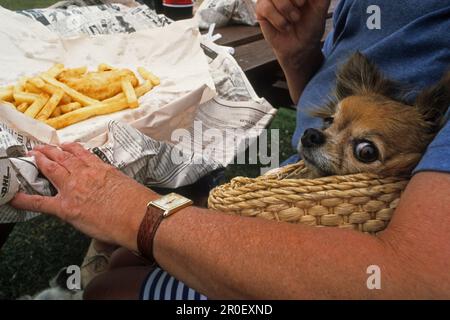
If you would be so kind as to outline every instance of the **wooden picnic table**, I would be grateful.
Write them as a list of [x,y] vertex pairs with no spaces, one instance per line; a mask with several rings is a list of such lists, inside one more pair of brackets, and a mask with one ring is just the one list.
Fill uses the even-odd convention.
[[[287,91],[287,86],[280,66],[270,45],[266,42],[259,26],[232,25],[216,29],[215,33],[220,33],[223,37],[216,42],[216,44],[232,47],[235,49],[234,57],[242,69],[246,74],[256,91],[260,96],[264,97],[276,107],[283,106],[292,106],[292,102]],[[332,29],[332,14],[340,0],[332,0],[327,17],[325,34],[322,40],[324,40],[326,36]]]

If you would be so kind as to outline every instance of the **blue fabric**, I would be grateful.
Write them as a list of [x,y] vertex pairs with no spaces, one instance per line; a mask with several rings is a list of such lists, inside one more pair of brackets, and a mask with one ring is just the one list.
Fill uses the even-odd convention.
[[447,121],[446,125],[439,133],[428,147],[426,152],[417,167],[415,168],[414,173],[422,171],[436,171],[441,172],[450,173],[450,121]]
[[[298,106],[296,130],[292,140],[292,145],[296,150],[300,138],[306,128],[321,126],[320,120],[309,115],[309,111],[316,106],[323,104],[335,84],[335,73],[338,65],[357,49],[374,61],[387,76],[410,86],[413,90],[408,98],[412,101],[420,90],[438,81],[450,65],[450,2],[441,0],[342,0],[336,8],[333,18],[334,30],[328,36],[324,44],[323,51],[325,58],[324,64],[308,84],[301,97]],[[448,122],[445,127],[430,146],[417,170],[432,170],[449,172],[450,127]],[[381,10],[381,29],[369,30],[366,25],[366,21],[369,16],[366,12],[368,5],[378,5]],[[291,163],[298,160],[298,156],[294,156],[285,163]]]
[[176,279],[160,268],[156,268],[151,271],[142,285],[140,297],[141,300],[207,300],[207,297],[204,296],[185,285],[184,283]]

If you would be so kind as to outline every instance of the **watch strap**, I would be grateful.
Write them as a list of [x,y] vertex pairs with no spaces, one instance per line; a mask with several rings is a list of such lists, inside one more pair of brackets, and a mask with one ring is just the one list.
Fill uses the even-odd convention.
[[161,222],[164,218],[164,210],[156,207],[151,204],[147,205],[147,210],[141,223],[139,229],[137,239],[137,244],[138,250],[141,255],[152,263],[156,262],[153,255],[153,245],[156,232]]

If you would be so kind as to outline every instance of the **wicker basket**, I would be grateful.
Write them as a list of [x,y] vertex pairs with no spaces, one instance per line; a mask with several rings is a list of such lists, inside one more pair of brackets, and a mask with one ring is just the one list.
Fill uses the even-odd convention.
[[401,194],[408,182],[408,177],[389,177],[385,178],[370,174],[357,174],[342,176],[332,176],[313,179],[306,179],[298,178],[306,175],[307,169],[302,161],[295,164],[284,167],[257,178],[235,177],[230,183],[217,187],[211,191],[208,201],[209,208],[219,210],[226,213],[309,225],[348,228],[368,233],[376,233],[386,228],[398,203]]

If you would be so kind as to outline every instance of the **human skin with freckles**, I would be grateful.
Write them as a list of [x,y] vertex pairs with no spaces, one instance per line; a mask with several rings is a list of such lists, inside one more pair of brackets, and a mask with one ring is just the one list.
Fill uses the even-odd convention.
[[[450,180],[449,173],[423,172],[414,176],[405,191],[388,229],[376,237],[358,232],[336,228],[315,228],[308,226],[223,214],[219,212],[195,207],[188,207],[163,220],[156,233],[154,244],[154,256],[158,264],[169,273],[192,288],[212,299],[323,299],[327,298],[374,299],[401,298],[450,298],[450,216],[448,211]],[[53,197],[48,197],[18,193],[11,203],[14,207],[55,215],[90,236],[125,248],[131,251],[137,251],[137,235],[140,223],[146,211],[146,203],[160,196],[101,161],[77,143],[60,146],[40,146],[35,149],[34,154],[39,169],[54,185],[59,193]],[[112,270],[102,275],[97,283],[97,290],[90,290],[88,298],[138,298],[138,290],[150,270],[147,265]],[[379,265],[382,275],[382,290],[367,289],[367,268],[371,265]]]

